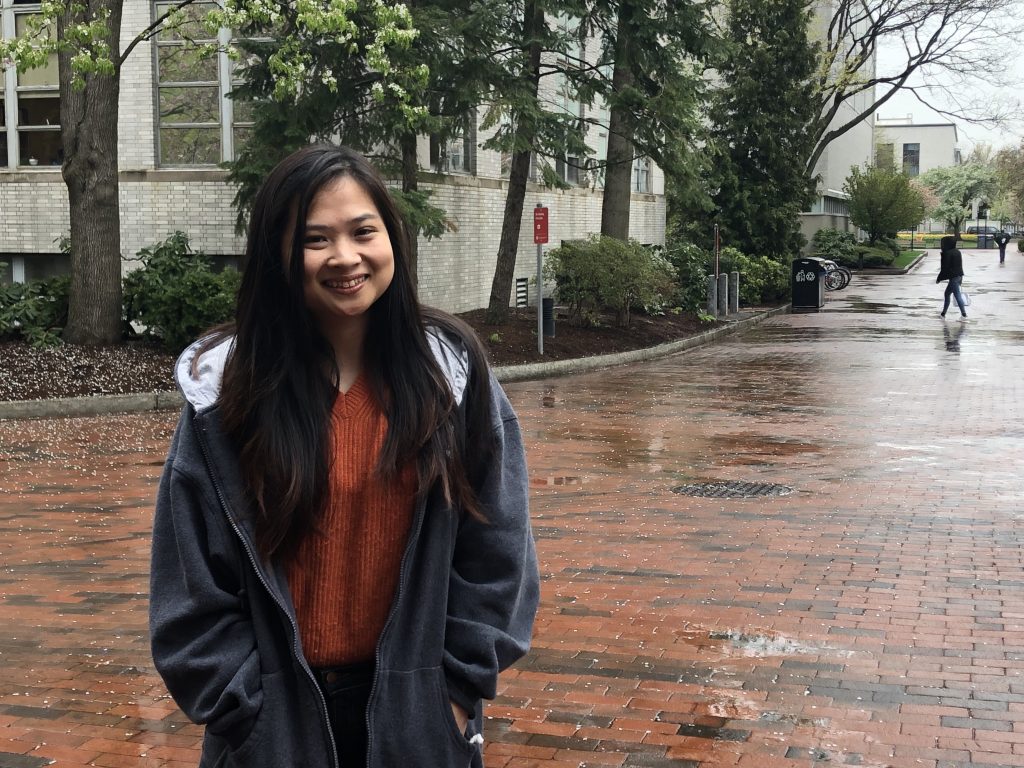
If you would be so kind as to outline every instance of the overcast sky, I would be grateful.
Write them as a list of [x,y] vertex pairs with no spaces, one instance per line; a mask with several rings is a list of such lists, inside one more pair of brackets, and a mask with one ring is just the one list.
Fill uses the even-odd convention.
[[[993,31],[990,44],[996,47],[1002,71],[1000,75],[1009,86],[993,86],[993,78],[982,73],[966,81],[956,82],[952,76],[941,71],[932,71],[927,80],[917,75],[913,85],[932,85],[928,98],[941,108],[952,110],[957,103],[970,105],[972,109],[979,111],[999,102],[1013,116],[1001,126],[997,127],[973,124],[937,113],[922,104],[912,93],[900,92],[877,110],[877,116],[885,118],[903,118],[911,114],[915,123],[952,122],[957,124],[959,140],[965,157],[976,144],[986,143],[997,149],[1006,146],[1019,146],[1024,137],[1024,37],[1000,33],[1021,21],[1006,14],[991,20]],[[900,51],[896,45],[883,45],[879,48],[878,69],[880,74],[898,64]],[[1024,0],[1015,4],[1019,15],[1024,17]]]

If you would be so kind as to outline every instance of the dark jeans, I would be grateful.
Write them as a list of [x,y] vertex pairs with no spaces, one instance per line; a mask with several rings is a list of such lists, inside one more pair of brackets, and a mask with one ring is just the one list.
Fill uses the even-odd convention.
[[966,309],[964,305],[961,293],[961,288],[962,276],[957,276],[949,279],[947,286],[944,293],[944,303],[942,313],[944,316],[949,307],[951,295],[954,297],[962,315],[966,317]]
[[342,768],[365,768],[367,760],[367,744],[366,711],[373,680],[373,662],[314,670],[327,701],[329,717]]

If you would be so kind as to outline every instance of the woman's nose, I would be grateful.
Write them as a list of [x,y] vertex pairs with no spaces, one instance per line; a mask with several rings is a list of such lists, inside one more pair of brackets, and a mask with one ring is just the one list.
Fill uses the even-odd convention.
[[328,260],[329,263],[340,265],[348,265],[357,263],[361,260],[355,243],[347,238],[340,238],[332,243]]

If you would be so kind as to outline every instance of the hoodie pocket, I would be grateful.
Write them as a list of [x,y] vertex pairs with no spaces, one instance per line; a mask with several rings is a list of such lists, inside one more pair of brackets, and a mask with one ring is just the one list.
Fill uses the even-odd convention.
[[468,768],[479,750],[458,729],[448,698],[441,668],[435,667],[406,672],[380,671],[373,702],[370,739],[371,761],[374,765],[400,765],[404,768]]
[[287,715],[297,716],[298,707],[286,692],[288,688],[283,671],[261,676],[263,701],[260,711],[250,725],[248,732],[219,734],[206,731],[201,768],[278,768],[307,764],[304,751],[295,744],[295,729],[288,724]]

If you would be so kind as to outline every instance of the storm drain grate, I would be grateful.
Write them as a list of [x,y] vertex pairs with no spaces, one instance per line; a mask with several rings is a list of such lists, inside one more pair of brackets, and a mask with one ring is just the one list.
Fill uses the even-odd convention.
[[778,484],[755,482],[745,482],[739,481],[723,482],[719,481],[692,484],[673,487],[672,491],[679,494],[697,497],[726,498],[748,498],[770,496],[785,496],[794,492],[793,488]]

